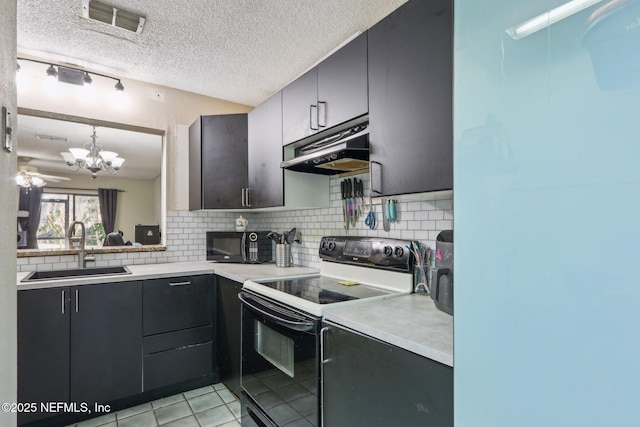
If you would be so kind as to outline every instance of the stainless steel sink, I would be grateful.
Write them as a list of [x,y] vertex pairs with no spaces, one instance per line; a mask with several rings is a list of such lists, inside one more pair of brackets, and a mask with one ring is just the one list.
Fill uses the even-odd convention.
[[60,280],[74,278],[89,277],[105,275],[120,275],[131,274],[131,271],[125,266],[119,266],[115,267],[101,267],[95,268],[73,269],[46,271],[37,271],[28,274],[21,282],[29,282],[51,280]]

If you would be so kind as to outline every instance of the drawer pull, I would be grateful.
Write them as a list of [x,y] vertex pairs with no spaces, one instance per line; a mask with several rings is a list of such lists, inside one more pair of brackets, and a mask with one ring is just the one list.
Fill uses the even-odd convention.
[[182,286],[189,285],[192,283],[189,281],[185,281],[181,282],[169,282],[169,285],[172,286]]

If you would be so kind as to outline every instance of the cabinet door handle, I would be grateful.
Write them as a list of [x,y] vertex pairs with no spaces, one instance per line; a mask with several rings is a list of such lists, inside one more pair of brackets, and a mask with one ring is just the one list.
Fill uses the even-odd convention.
[[[327,103],[324,101],[318,101],[318,117],[317,121],[318,125],[318,128],[323,128],[327,126]],[[323,124],[320,124],[320,118],[324,119],[323,120]]]
[[316,131],[320,128],[317,127],[313,127],[313,110],[316,109],[316,122],[318,118],[318,114],[317,112],[318,108],[317,105],[310,105],[309,124],[309,128]]
[[250,196],[250,188],[246,188],[245,191],[245,207],[251,207]]
[[245,207],[245,188],[242,188],[241,191],[241,206],[244,207]]
[[65,314],[65,290],[62,290],[61,297],[61,313],[64,314]]
[[[375,161],[370,161],[370,165],[369,169],[370,173],[370,191],[378,194],[382,194],[382,163]],[[378,179],[374,179],[374,166],[375,164],[378,171],[376,175]],[[374,184],[378,185],[374,187]]]
[[76,313],[79,312],[79,291],[77,288],[75,291],[75,311]]
[[321,363],[324,364],[328,363],[332,359],[328,358],[326,359],[324,358],[325,352],[325,343],[324,345],[325,337],[324,339],[325,333],[331,328],[327,327],[323,327],[320,331],[320,347]]
[[[327,327],[323,327],[320,331],[320,358],[321,362],[320,367],[320,380],[321,384],[324,384],[324,369],[325,369],[324,365],[330,361],[330,359],[325,359],[325,333],[331,328]],[[320,406],[322,413],[324,410],[324,387],[321,387],[320,394]],[[324,426],[324,417],[325,419],[323,412],[321,417],[323,421],[322,425]]]
[[172,286],[182,286],[189,285],[192,283],[189,281],[185,281],[181,282],[169,282],[169,285]]

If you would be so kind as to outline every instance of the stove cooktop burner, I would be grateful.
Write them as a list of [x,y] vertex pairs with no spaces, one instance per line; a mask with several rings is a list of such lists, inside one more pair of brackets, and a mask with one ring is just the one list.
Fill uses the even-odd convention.
[[362,284],[350,285],[346,285],[339,283],[342,280],[324,276],[310,277],[258,282],[259,284],[306,300],[318,304],[328,304],[358,299],[380,296],[391,293],[391,292]]

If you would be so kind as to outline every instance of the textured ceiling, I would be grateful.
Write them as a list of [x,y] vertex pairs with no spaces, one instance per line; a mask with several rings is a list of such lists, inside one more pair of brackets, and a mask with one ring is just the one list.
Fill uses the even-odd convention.
[[405,0],[102,0],[110,5],[138,13],[147,19],[140,35],[105,24],[82,19],[82,0],[18,0],[18,52],[76,65],[88,70],[175,88],[248,105],[255,106],[280,89],[354,34],[364,31],[401,5]]

